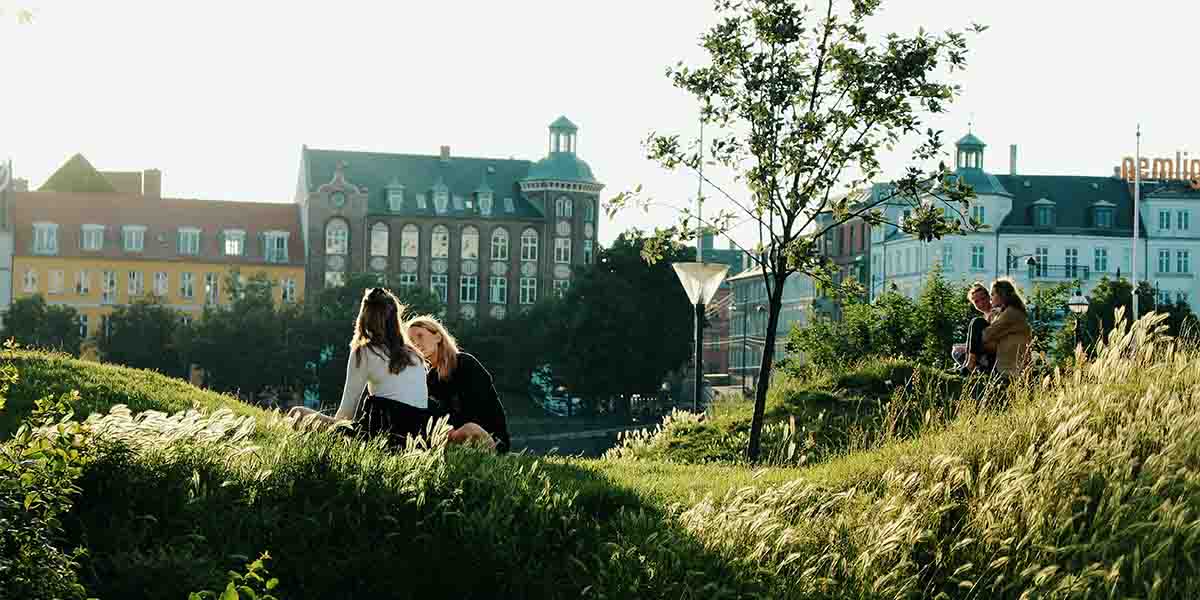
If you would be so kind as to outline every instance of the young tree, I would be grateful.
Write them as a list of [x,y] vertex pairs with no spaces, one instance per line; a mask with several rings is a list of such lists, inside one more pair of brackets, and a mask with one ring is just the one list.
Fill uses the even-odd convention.
[[952,345],[965,339],[965,329],[974,311],[966,297],[966,287],[946,282],[939,264],[935,264],[934,268],[927,277],[927,281],[918,300],[917,316],[923,336],[923,340],[919,358],[922,363],[933,366],[950,366]]
[[136,368],[150,369],[175,377],[187,377],[187,367],[178,346],[178,331],[182,325],[180,314],[152,298],[141,298],[128,305],[118,306],[109,317],[109,332],[98,335],[98,348],[104,360]]
[[73,307],[47,304],[41,294],[15,299],[4,317],[5,328],[2,335],[3,341],[12,338],[22,346],[40,349],[58,350],[79,357],[81,340],[79,315]]
[[[931,173],[911,165],[904,176],[860,202],[860,194],[841,194],[839,190],[859,190],[882,176],[879,153],[895,147],[905,135],[918,133],[925,115],[943,112],[958,90],[940,77],[965,65],[966,41],[963,33],[951,31],[938,36],[922,30],[910,38],[891,34],[878,46],[869,43],[864,22],[879,8],[880,0],[853,0],[847,3],[828,0],[817,9],[788,0],[716,0],[715,7],[721,21],[702,37],[709,64],[694,69],[681,64],[667,71],[676,86],[699,98],[702,123],[718,131],[706,146],[681,144],[679,135],[649,135],[649,157],[670,169],[683,167],[698,171],[706,162],[728,169],[750,190],[745,200],[705,180],[735,207],[723,210],[704,224],[724,233],[741,218],[759,223],[767,236],[753,254],[768,290],[768,325],[748,449],[749,459],[757,461],[765,402],[774,358],[774,341],[786,277],[797,271],[830,282],[830,272],[816,244],[823,234],[858,216],[877,226],[885,220],[879,206],[895,202],[912,205],[913,214],[899,226],[926,241],[961,229],[971,188],[955,179],[943,164]],[[940,133],[927,128],[923,142],[912,152],[914,164],[940,156]],[[640,189],[618,195],[607,207],[610,212],[638,199]],[[659,240],[693,235],[683,227],[659,230]],[[944,218],[942,207],[953,207],[960,217]],[[652,244],[647,258],[656,258]],[[817,222],[822,213],[833,216]]]

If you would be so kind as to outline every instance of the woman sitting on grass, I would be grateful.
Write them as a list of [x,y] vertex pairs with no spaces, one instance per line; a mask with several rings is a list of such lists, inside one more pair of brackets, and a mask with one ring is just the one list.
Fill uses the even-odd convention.
[[1028,323],[1026,307],[1011,280],[1001,279],[993,283],[991,289],[991,305],[998,312],[987,328],[983,330],[982,340],[985,351],[996,354],[994,371],[1010,376],[1019,372],[1025,365],[1032,339],[1032,331]]
[[[429,410],[425,367],[420,353],[404,335],[401,318],[404,308],[390,291],[383,288],[373,288],[365,291],[355,325],[342,399],[336,414],[330,417],[304,407],[294,407],[288,414],[289,418],[313,416],[326,425],[342,421],[352,421],[355,432],[368,437],[387,432],[393,444],[403,444],[407,435],[420,435],[433,413]],[[367,394],[360,404],[365,387]]]
[[459,350],[456,340],[437,319],[429,316],[413,318],[406,323],[407,334],[429,363],[427,382],[430,398],[437,403],[439,414],[449,413],[449,424],[455,428],[449,435],[450,442],[478,441],[492,446],[501,454],[511,447],[505,412],[490,374],[474,356]]

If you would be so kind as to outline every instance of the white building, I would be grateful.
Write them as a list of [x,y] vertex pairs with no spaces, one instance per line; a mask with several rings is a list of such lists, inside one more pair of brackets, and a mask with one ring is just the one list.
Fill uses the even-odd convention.
[[[910,297],[918,294],[933,264],[940,262],[948,280],[988,282],[1009,275],[1028,294],[1037,286],[1079,279],[1085,296],[1104,276],[1129,278],[1133,259],[1133,185],[1116,174],[1110,177],[1018,175],[1016,168],[1016,146],[1011,146],[1009,174],[996,176],[983,170],[985,144],[971,133],[956,142],[956,173],[976,190],[969,213],[989,227],[984,231],[924,243],[892,225],[877,227],[872,231],[870,292],[872,299],[894,285]],[[1191,212],[1200,209],[1200,192],[1183,181],[1143,181],[1140,208],[1141,220],[1137,254],[1139,280],[1146,280],[1158,290],[1160,301],[1180,300],[1189,302],[1200,295],[1191,258],[1200,254],[1200,235],[1191,226]],[[887,220],[901,223],[906,209],[902,203],[886,206]],[[877,185],[875,194],[886,190]]]

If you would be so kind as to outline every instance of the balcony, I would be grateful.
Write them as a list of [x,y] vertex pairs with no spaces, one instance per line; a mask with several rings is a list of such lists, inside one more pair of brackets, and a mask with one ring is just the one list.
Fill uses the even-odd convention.
[[1029,266],[1023,265],[1019,268],[1012,268],[1010,273],[1015,274],[1022,273],[1032,281],[1070,281],[1074,280],[1089,281],[1092,275],[1091,268],[1085,265],[1049,265],[1038,264]]

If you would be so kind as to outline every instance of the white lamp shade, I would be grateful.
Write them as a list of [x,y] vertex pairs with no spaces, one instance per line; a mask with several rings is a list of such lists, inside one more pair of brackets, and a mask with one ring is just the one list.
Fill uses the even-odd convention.
[[725,265],[713,263],[682,262],[673,264],[674,269],[690,300],[693,305],[707,303],[715,294],[725,277],[729,267]]
[[1087,311],[1089,307],[1089,302],[1086,297],[1077,294],[1070,299],[1068,303],[1068,306],[1071,311],[1076,314],[1081,314]]

